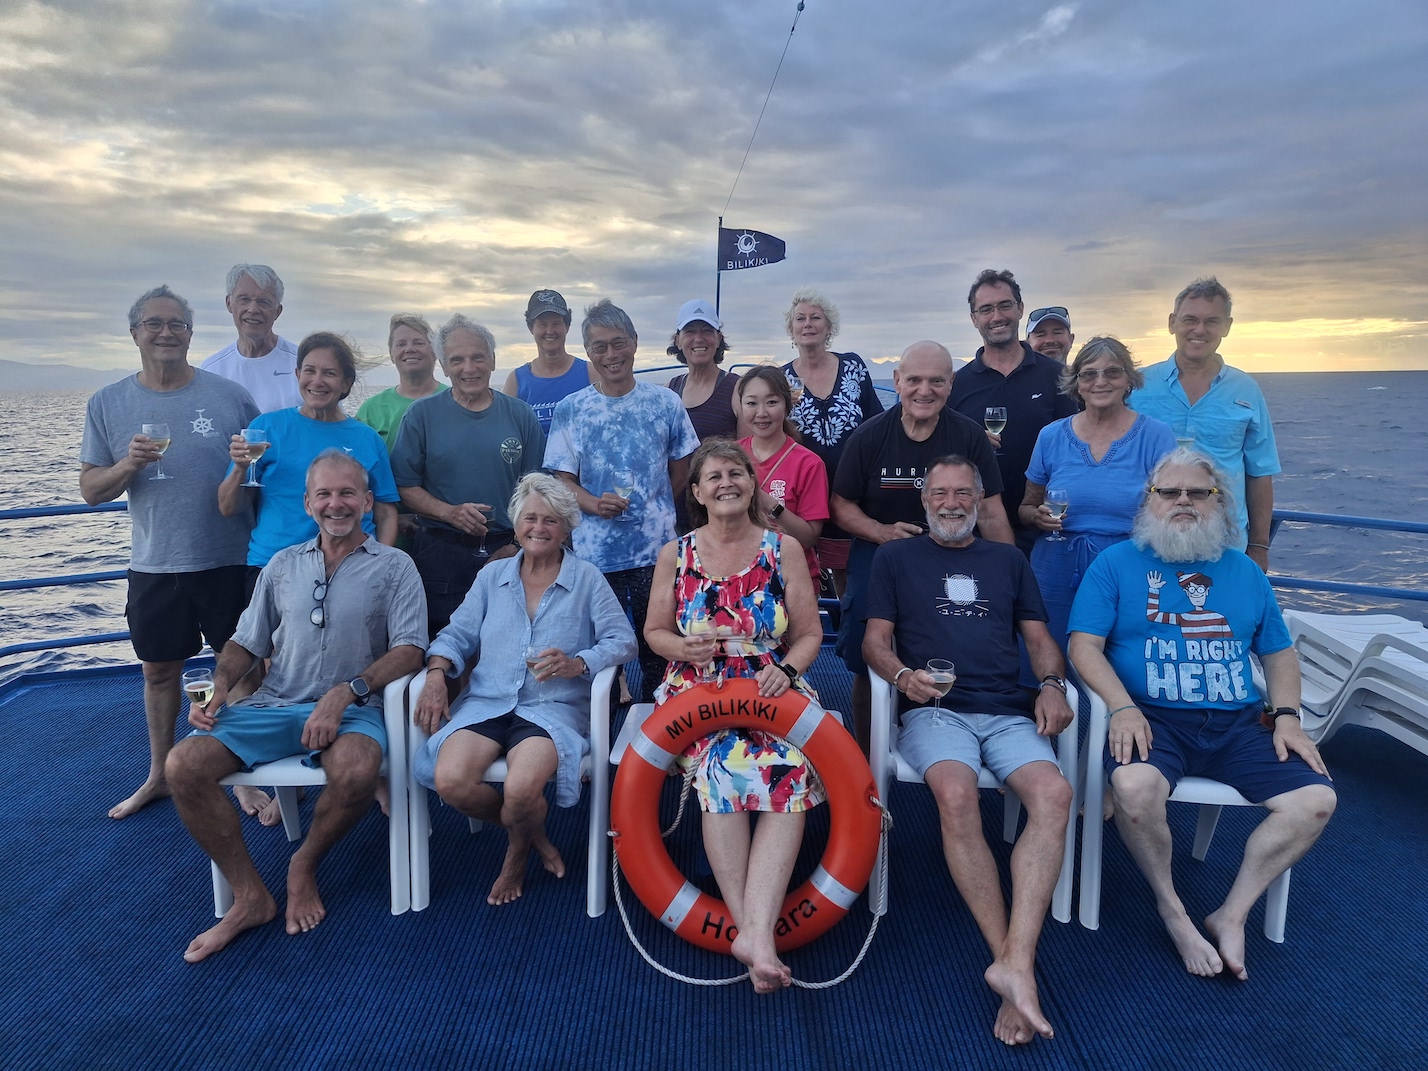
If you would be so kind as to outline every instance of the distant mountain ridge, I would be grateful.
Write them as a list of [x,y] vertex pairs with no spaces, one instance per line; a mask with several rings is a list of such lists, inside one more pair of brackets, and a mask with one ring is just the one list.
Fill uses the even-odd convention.
[[95,390],[130,375],[138,369],[118,370],[97,370],[62,364],[31,364],[0,359],[0,391],[19,391],[73,389]]

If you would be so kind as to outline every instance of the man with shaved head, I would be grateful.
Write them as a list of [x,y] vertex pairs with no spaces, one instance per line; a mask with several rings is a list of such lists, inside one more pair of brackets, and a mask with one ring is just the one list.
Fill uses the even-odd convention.
[[843,596],[837,651],[854,676],[853,703],[855,733],[866,752],[870,719],[870,695],[862,653],[868,578],[875,549],[886,542],[918,536],[926,529],[921,494],[928,467],[936,458],[952,454],[965,457],[977,467],[985,490],[977,526],[984,539],[1013,544],[1014,540],[1002,499],[1002,476],[981,425],[946,407],[954,377],[951,354],[939,343],[924,340],[906,348],[893,375],[899,403],[861,425],[847,441],[831,489],[833,520],[855,538],[849,556],[847,588]]
[[302,402],[297,385],[297,346],[277,335],[273,328],[283,309],[284,284],[275,271],[267,265],[243,263],[233,267],[227,275],[225,305],[232,317],[238,333],[236,340],[203,361],[201,368],[245,386],[263,413],[299,406]]

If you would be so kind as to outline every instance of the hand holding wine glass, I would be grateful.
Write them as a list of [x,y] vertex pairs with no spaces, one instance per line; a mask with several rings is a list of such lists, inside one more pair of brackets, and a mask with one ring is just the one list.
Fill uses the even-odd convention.
[[1007,408],[1003,406],[987,406],[984,411],[984,426],[995,449],[999,451],[1001,443],[1000,437],[1004,431],[1008,421],[1008,415]]
[[216,684],[213,670],[209,667],[184,671],[181,679],[184,693],[191,703],[189,721],[196,727],[210,732],[216,723],[216,713],[222,706],[221,702],[216,704],[217,710],[210,711],[216,692]]
[[630,519],[628,508],[634,489],[634,476],[630,470],[623,469],[614,471],[613,478],[613,493],[625,502],[627,508],[619,514],[616,519],[620,521],[626,521]]
[[948,694],[956,681],[955,666],[952,661],[940,659],[932,659],[927,662],[926,671],[938,693],[933,700],[934,707],[940,709],[940,700]]
[[152,447],[157,450],[159,458],[156,464],[156,471],[148,478],[152,480],[165,480],[173,478],[162,472],[162,456],[170,446],[171,442],[170,430],[166,423],[157,422],[141,424],[141,434],[149,439]]

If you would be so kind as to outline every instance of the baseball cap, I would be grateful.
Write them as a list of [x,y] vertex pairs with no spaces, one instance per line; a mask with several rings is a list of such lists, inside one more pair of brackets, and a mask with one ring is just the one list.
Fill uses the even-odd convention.
[[1043,320],[1049,319],[1062,322],[1069,330],[1071,326],[1068,310],[1064,307],[1056,306],[1034,309],[1029,318],[1026,330],[1027,335],[1031,334]]
[[722,323],[712,305],[704,299],[695,299],[685,303],[680,309],[675,331],[681,331],[691,322],[702,321],[707,323],[717,330],[722,330]]
[[560,314],[568,325],[572,319],[572,314],[564,298],[559,292],[547,288],[534,292],[530,297],[525,315],[527,325],[531,326],[539,316],[548,313]]

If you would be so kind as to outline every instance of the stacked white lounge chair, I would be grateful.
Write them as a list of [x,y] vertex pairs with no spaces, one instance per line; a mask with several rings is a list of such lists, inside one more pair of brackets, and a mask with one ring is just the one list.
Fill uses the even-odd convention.
[[1303,677],[1304,728],[1319,745],[1327,741],[1345,724],[1358,724],[1378,729],[1422,752],[1428,753],[1428,627],[1394,615],[1329,615],[1286,610],[1284,616],[1300,660]]

